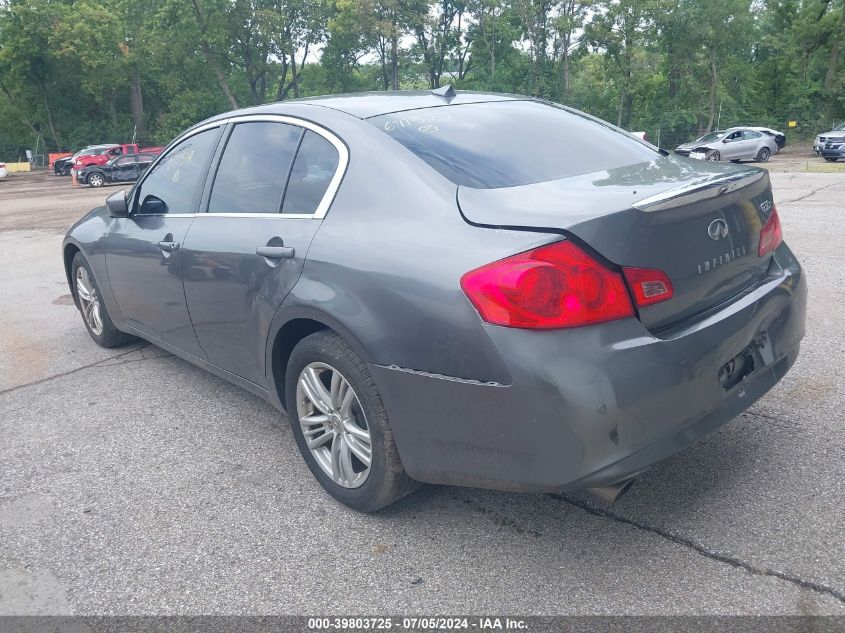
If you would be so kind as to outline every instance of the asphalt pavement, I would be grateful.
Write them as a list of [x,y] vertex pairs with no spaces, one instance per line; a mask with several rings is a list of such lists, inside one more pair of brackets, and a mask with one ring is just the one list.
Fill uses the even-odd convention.
[[772,173],[772,179],[785,237],[807,271],[810,290],[807,335],[798,361],[783,382],[748,411],[716,433],[642,475],[627,496],[611,507],[582,494],[534,496],[430,485],[377,515],[359,515],[325,495],[302,461],[285,418],[261,400],[147,343],[105,351],[92,343],[69,296],[59,251],[64,228],[112,191],[70,190],[66,180],[38,175],[0,183],[0,614],[402,614],[406,613],[613,614],[845,614],[845,505],[841,491],[845,470],[845,224],[845,174]]

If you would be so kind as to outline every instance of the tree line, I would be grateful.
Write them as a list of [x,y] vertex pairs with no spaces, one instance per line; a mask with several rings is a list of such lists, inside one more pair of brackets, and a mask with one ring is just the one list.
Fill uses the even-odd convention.
[[798,132],[809,134],[845,117],[845,0],[0,0],[0,148],[31,148],[37,137],[50,149],[71,149],[93,142],[129,140],[133,135],[143,142],[164,143],[190,124],[224,110],[313,95],[358,91],[440,87],[448,82],[457,88],[522,93],[572,105],[631,130],[657,130],[682,136],[740,123],[785,127],[790,119],[798,122]]

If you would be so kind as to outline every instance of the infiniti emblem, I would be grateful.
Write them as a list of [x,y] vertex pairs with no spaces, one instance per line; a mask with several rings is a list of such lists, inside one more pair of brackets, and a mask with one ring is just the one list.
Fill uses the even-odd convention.
[[716,219],[710,223],[707,230],[709,237],[713,240],[718,240],[727,236],[729,232],[728,226],[725,220],[721,219]]

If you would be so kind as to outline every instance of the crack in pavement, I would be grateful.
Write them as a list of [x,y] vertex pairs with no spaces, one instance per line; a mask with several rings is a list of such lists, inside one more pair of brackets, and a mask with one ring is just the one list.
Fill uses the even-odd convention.
[[820,191],[834,186],[842,184],[841,182],[835,182],[830,184],[819,187],[806,194],[792,200],[782,200],[777,203],[780,204],[787,204],[796,202],[801,201],[814,195]]
[[114,356],[83,365],[67,371],[58,373],[44,378],[5,389],[0,390],[0,396],[23,388],[40,384],[59,378],[73,374],[87,369],[96,367],[108,362],[141,350],[150,345],[149,342],[145,344]]
[[744,415],[747,415],[751,417],[767,421],[772,426],[783,430],[792,431],[795,429],[795,425],[791,424],[789,420],[783,419],[768,413],[751,409],[749,409],[739,414],[738,418]]
[[150,360],[154,360],[174,357],[174,355],[169,353],[166,353],[155,356],[142,356],[141,358],[133,359],[125,359],[121,360],[119,356],[113,357],[102,362],[102,364],[96,364],[90,367],[93,368],[109,368],[129,364],[149,361]]
[[692,550],[706,558],[720,562],[745,571],[753,575],[777,578],[817,593],[829,595],[845,605],[845,594],[831,587],[777,570],[757,567],[738,558],[712,550],[692,540],[623,516],[608,510],[593,507],[585,503],[570,499],[560,494],[549,494],[550,497],[576,507],[594,516],[609,519],[659,536],[667,540]]

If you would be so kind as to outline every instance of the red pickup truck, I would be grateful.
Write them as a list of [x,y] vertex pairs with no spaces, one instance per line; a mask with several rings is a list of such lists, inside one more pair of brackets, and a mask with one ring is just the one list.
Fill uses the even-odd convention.
[[160,154],[164,147],[158,147],[139,148],[138,144],[121,144],[111,147],[106,151],[99,154],[95,154],[79,156],[73,165],[72,171],[77,173],[86,167],[93,165],[103,165],[113,158],[118,156],[129,155],[140,153]]

